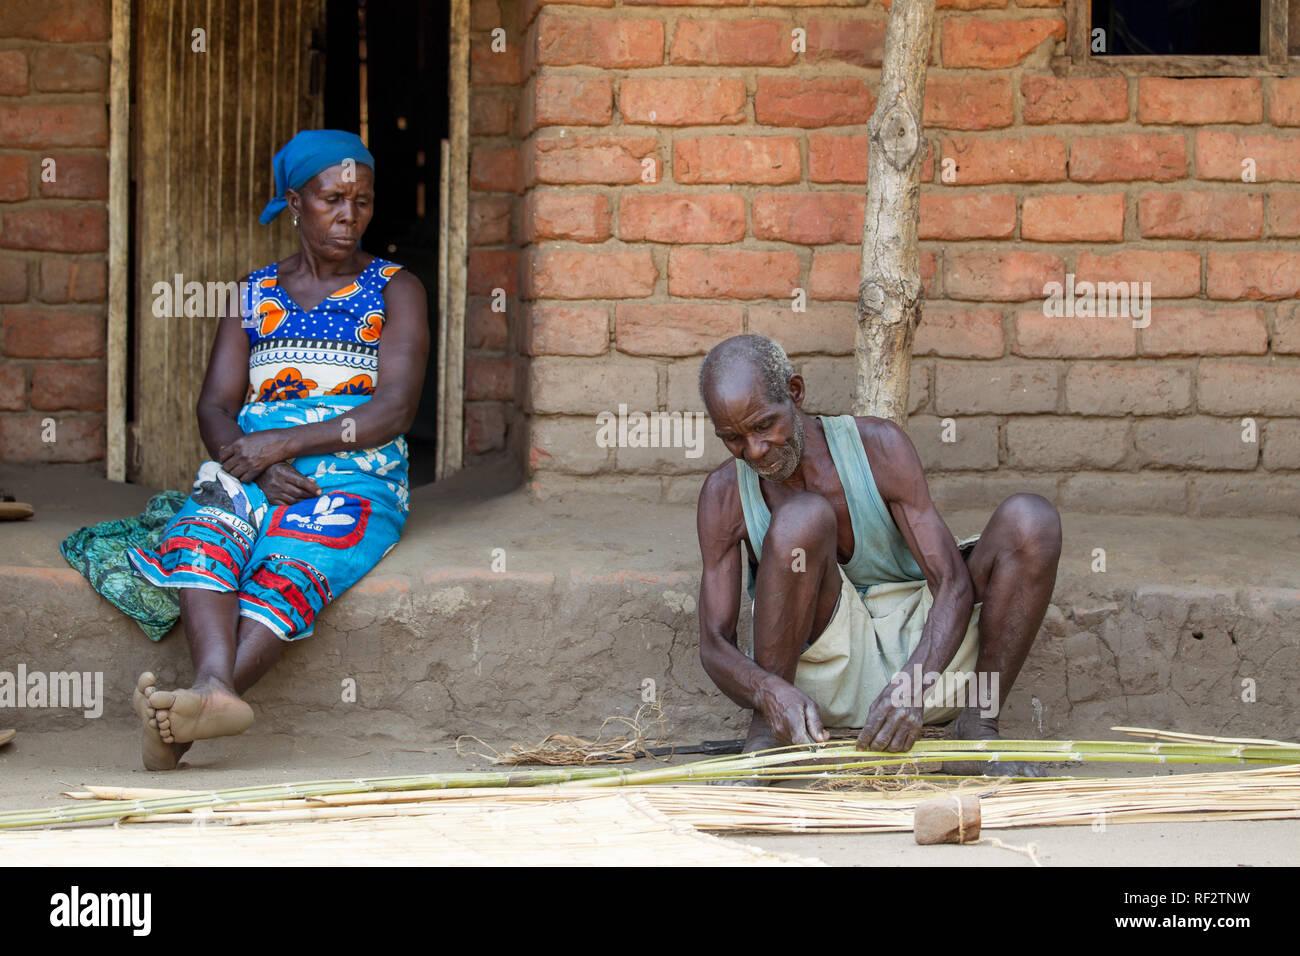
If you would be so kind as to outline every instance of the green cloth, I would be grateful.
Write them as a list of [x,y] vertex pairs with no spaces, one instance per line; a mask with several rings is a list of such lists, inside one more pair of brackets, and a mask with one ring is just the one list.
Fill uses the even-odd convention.
[[161,640],[181,615],[176,591],[154,586],[133,570],[126,557],[126,551],[131,548],[156,549],[162,540],[164,530],[188,497],[181,491],[163,491],[150,498],[143,514],[137,517],[108,521],[75,531],[61,543],[60,550],[69,564],[84,576],[96,591],[137,622],[146,635],[155,642]]

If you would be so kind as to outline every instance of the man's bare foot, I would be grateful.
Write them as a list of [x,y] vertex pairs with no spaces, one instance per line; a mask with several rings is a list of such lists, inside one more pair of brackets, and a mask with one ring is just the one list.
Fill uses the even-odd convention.
[[254,721],[252,708],[229,688],[214,681],[196,683],[193,688],[170,691],[153,690],[147,697],[148,705],[155,711],[158,731],[162,740],[168,743],[180,743],[223,736],[237,735],[247,730]]
[[[749,754],[764,750],[776,748],[783,746],[772,733],[765,718],[755,711],[741,754]],[[775,782],[771,779],[761,776],[749,776],[708,781],[711,785],[726,786],[755,787],[770,786]]]
[[158,728],[156,712],[149,702],[149,695],[154,691],[156,680],[151,672],[146,671],[140,675],[133,696],[133,707],[142,722],[142,757],[145,768],[152,771],[161,771],[175,769],[184,753],[191,747],[191,743],[169,743],[163,739]]
[[[1047,764],[1041,762],[1023,761],[947,761],[942,764],[942,773],[973,776],[980,775],[996,777],[1006,776],[1019,777],[1047,777]],[[952,724],[947,739],[960,740],[999,740],[997,717],[981,717],[978,711],[965,709]]]

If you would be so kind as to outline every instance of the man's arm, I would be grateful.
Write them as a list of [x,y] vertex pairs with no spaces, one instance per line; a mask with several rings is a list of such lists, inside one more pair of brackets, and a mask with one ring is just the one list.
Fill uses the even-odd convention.
[[741,585],[741,544],[743,521],[734,474],[734,463],[729,462],[706,479],[697,506],[697,528],[703,564],[699,596],[700,652],[702,665],[711,679],[736,704],[749,709],[757,707],[758,688],[762,681],[773,676],[760,668],[738,648],[737,635]]
[[[740,604],[742,545],[746,532],[733,463],[728,463],[707,478],[698,501],[697,526],[703,562],[699,603],[701,661],[710,678],[735,703],[754,712],[755,720],[750,729],[750,742],[768,735],[778,744],[804,744],[830,739],[821,722],[817,706],[807,695],[778,675],[762,668],[739,650],[736,631]],[[756,739],[756,725],[764,728]]]
[[[974,605],[974,586],[952,534],[933,505],[917,451],[904,431],[893,422],[881,421],[870,426],[859,420],[860,433],[873,439],[872,469],[877,488],[929,584],[934,600],[919,643],[902,670],[912,674],[918,664],[922,674],[941,672],[953,659],[965,634]],[[890,684],[873,705],[857,745],[865,749],[899,751],[911,748],[921,732],[921,708],[892,706],[890,699],[894,686]]]

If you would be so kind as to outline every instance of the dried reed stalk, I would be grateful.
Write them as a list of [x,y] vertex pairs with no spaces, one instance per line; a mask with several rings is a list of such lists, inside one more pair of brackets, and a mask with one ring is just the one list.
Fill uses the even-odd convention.
[[1295,747],[1297,744],[1268,739],[1220,737],[1133,727],[1116,726],[1109,729],[1135,736],[1145,737],[1160,741],[1258,746]]
[[[603,722],[596,739],[591,741],[568,734],[553,733],[536,745],[512,744],[508,754],[503,754],[474,735],[463,735],[457,739],[456,748],[458,756],[472,755],[483,757],[499,765],[515,765],[536,764],[552,766],[579,766],[603,762],[629,762],[642,757],[651,757],[650,747],[664,744],[666,737],[666,722],[661,699],[641,704],[633,717],[611,716]],[[624,726],[627,733],[606,739],[604,734],[611,724]],[[492,752],[488,753],[462,749],[462,741],[473,741]],[[650,742],[651,731],[658,732],[655,741]]]

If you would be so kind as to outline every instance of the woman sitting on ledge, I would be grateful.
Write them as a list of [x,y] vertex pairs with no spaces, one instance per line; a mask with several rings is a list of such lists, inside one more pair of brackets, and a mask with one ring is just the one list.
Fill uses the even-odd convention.
[[149,770],[173,769],[194,740],[242,733],[253,723],[253,709],[240,697],[279,659],[285,643],[309,636],[320,610],[366,574],[397,542],[408,513],[406,432],[413,423],[423,384],[429,344],[423,283],[399,266],[361,251],[358,244],[373,215],[374,160],[358,136],[337,130],[300,131],[273,159],[277,194],[259,217],[267,225],[288,205],[300,234],[301,252],[250,273],[241,316],[221,319],[197,408],[200,436],[213,458],[200,466],[191,497],[168,525],[157,551],[128,551],[133,569],[157,586],[176,588],[196,675],[189,689],[160,690],[150,672],[140,675],[133,702],[143,724],[143,760]]

